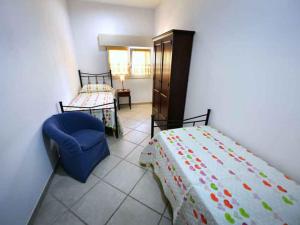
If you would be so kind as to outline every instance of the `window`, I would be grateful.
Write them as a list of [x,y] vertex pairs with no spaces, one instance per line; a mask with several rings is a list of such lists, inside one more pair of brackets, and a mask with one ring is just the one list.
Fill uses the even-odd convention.
[[150,76],[151,74],[151,54],[150,49],[131,49],[131,76],[137,77],[141,77]]
[[151,52],[150,48],[116,47],[108,47],[108,59],[111,71],[113,76],[125,75],[128,77],[138,78],[142,78],[151,76]]
[[128,75],[129,61],[128,53],[128,49],[127,48],[117,47],[109,47],[108,52],[108,57],[109,65],[113,76],[114,75]]

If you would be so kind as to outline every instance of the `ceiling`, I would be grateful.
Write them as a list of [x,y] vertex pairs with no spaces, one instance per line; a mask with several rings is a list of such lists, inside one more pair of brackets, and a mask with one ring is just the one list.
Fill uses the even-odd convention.
[[103,3],[119,5],[130,6],[134,7],[149,8],[154,8],[158,6],[161,1],[162,0],[80,0],[83,1],[90,1]]

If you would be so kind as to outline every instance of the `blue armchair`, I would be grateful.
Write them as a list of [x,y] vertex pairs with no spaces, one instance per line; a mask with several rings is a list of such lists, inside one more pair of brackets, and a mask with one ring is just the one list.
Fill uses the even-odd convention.
[[84,183],[95,166],[103,159],[110,154],[105,135],[105,130],[101,121],[88,114],[80,112],[65,112],[65,113],[54,115],[45,121],[43,125],[43,132],[57,143],[59,147],[60,161],[63,167],[68,174],[74,178]]

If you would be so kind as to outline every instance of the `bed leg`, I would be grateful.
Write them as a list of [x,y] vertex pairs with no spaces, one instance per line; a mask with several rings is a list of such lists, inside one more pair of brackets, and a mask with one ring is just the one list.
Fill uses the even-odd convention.
[[116,99],[114,99],[114,109],[115,113],[114,111],[115,123],[115,127],[116,125],[115,130],[116,134],[115,132],[115,135],[117,139],[119,136],[118,120],[117,114],[117,110]]
[[113,84],[112,77],[111,70],[109,70],[109,74],[111,83],[111,87],[113,88]]
[[209,125],[208,124],[209,119],[210,115],[211,109],[208,109],[207,111],[205,123],[205,126]]
[[152,113],[151,118],[151,139],[154,135],[154,116]]
[[63,105],[62,101],[59,101],[59,102],[61,113],[64,113]]
[[81,74],[81,70],[78,70],[79,77],[80,81],[81,89],[83,87]]

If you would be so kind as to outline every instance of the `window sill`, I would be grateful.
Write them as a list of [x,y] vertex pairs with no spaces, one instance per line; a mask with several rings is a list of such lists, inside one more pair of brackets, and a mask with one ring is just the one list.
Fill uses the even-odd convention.
[[[131,80],[140,79],[153,79],[153,77],[152,76],[142,77],[131,77],[127,76],[129,77],[125,77],[125,80],[130,80],[133,79]],[[115,80],[120,80],[120,78],[118,76],[114,77],[113,75],[112,79]]]

